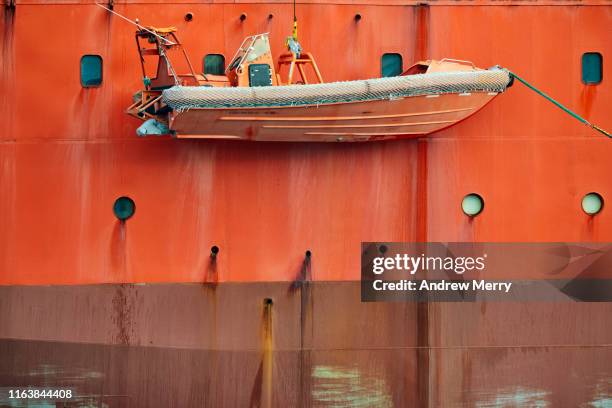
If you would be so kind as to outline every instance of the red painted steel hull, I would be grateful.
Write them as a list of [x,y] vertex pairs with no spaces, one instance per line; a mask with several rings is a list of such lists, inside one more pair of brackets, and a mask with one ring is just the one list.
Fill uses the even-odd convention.
[[[255,406],[326,405],[324,390],[338,390],[343,397],[360,388],[362,399],[374,395],[395,406],[511,405],[574,406],[609,402],[612,333],[609,304],[362,304],[359,300],[359,254],[361,241],[612,241],[611,143],[518,84],[473,117],[427,138],[357,144],[305,144],[136,138],[133,131],[140,123],[123,112],[140,80],[132,28],[89,2],[17,1],[16,8],[3,8],[0,23],[0,336],[0,386],[55,384],[76,387],[113,406]],[[603,128],[612,129],[610,70],[612,9],[607,2],[434,2],[420,5],[387,1],[330,4],[298,3],[301,41],[315,56],[326,81],[379,77],[382,53],[401,52],[405,62],[452,56],[486,67],[497,64],[510,68]],[[196,66],[207,52],[231,54],[247,34],[271,31],[273,54],[279,55],[292,18],[291,4],[241,3],[114,3],[116,11],[154,26],[177,25]],[[100,54],[104,60],[104,80],[100,88],[82,89],[79,80],[79,60],[83,54]],[[604,81],[595,87],[580,82],[580,57],[586,51],[599,51],[604,57]],[[482,195],[486,204],[484,212],[472,220],[461,213],[461,199],[471,191]],[[111,212],[114,200],[123,194],[135,199],[136,214],[121,224]],[[590,218],[580,209],[580,199],[593,190],[608,200],[601,214]],[[217,261],[211,264],[210,247],[219,246]],[[305,273],[304,251],[313,251]],[[189,10],[195,16],[191,23],[183,20]]]

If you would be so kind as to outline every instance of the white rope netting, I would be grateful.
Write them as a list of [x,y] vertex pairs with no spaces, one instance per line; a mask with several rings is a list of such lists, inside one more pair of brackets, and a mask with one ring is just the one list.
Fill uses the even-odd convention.
[[196,108],[251,107],[301,106],[334,103],[390,99],[401,97],[453,93],[488,92],[503,92],[511,81],[507,71],[499,69],[490,70],[449,72],[411,75],[363,80],[317,84],[255,87],[237,87],[175,86],[163,91],[163,101],[172,108],[178,111]]

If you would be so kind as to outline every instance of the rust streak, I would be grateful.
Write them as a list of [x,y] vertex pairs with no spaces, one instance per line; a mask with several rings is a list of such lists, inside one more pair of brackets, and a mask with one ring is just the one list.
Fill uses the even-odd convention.
[[[430,353],[431,353],[429,337],[430,328],[429,321],[430,317],[429,302],[420,302],[416,304],[417,330],[417,347],[422,350],[416,350],[417,370],[417,381],[418,403],[418,407],[429,407],[430,399],[429,387],[430,377]],[[416,172],[417,176],[416,194],[417,198],[416,221],[416,240],[422,242],[426,242],[428,238],[427,227],[428,196],[427,198],[428,187],[427,183],[428,177],[428,141],[424,139],[418,141],[417,150],[418,155]]]

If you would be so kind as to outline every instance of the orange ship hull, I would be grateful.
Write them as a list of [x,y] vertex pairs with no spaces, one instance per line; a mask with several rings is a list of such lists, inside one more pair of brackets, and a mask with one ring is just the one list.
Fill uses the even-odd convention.
[[[81,404],[116,407],[197,406],[343,406],[368,405],[411,407],[483,406],[606,406],[610,399],[612,336],[610,303],[361,303],[359,293],[360,243],[366,241],[459,241],[612,242],[611,179],[612,144],[519,85],[482,108],[477,115],[428,137],[373,143],[252,143],[216,140],[179,140],[167,137],[137,139],[133,131],[141,122],[125,115],[124,108],[140,82],[132,28],[90,2],[18,0],[3,7],[0,22],[0,298],[0,386],[73,386],[85,397]],[[496,63],[512,69],[601,127],[612,129],[610,77],[612,9],[607,1],[465,1],[409,2],[361,0],[331,4],[309,1],[298,3],[302,41],[310,47],[327,82],[378,77],[382,53],[400,53],[406,62],[454,55],[485,67]],[[192,57],[218,52],[229,57],[247,34],[270,31],[274,50],[280,52],[292,14],[291,4],[251,2],[113,2],[115,11],[153,25],[176,24]],[[85,54],[98,54],[104,58],[104,78],[99,88],[81,88],[78,61]],[[581,81],[581,55],[592,50],[603,54],[603,83],[588,86]],[[608,201],[599,215],[589,216],[581,210],[580,199],[593,190]],[[461,211],[461,199],[476,191],[486,202],[483,213],[471,219]],[[113,201],[127,195],[137,204],[134,216],[122,224],[113,213]],[[210,254],[213,244],[221,248],[214,261]]]

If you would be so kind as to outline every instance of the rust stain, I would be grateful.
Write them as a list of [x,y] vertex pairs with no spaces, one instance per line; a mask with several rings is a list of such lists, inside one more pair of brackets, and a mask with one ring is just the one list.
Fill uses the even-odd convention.
[[211,247],[211,253],[207,265],[204,278],[204,282],[208,288],[215,289],[219,281],[217,266],[218,268],[219,247],[215,246]]
[[13,61],[12,55],[14,35],[13,36],[16,10],[12,1],[11,4],[4,6],[4,23],[3,27],[2,50],[3,61],[2,67],[5,69],[13,65],[8,63]]
[[[218,246],[213,245],[210,250],[210,254],[205,273],[203,285],[204,292],[209,292],[207,297],[207,304],[211,317],[211,323],[207,326],[202,326],[202,333],[204,338],[208,337],[212,343],[212,349],[216,350],[219,346],[218,341],[219,336],[218,331],[217,308],[218,302],[216,289],[217,289],[219,283],[218,266],[219,254],[220,250]],[[216,358],[211,360],[210,365],[216,368],[218,367],[218,359]]]
[[251,394],[249,408],[258,408],[262,407],[261,402],[262,394],[263,372],[263,359],[259,366],[257,373],[255,377],[254,383]]
[[[463,353],[461,357],[462,358],[461,365],[461,379],[462,389],[467,390],[472,389],[472,364],[471,357],[469,353]],[[462,398],[466,406],[468,401],[465,400],[466,395],[462,393]]]
[[0,72],[0,82],[2,90],[0,93],[0,104],[4,117],[0,129],[4,129],[4,133],[0,137],[14,137],[13,127],[15,122],[14,117],[14,98],[16,85],[15,76],[15,43],[14,38],[16,11],[13,0],[3,8],[3,28],[0,32],[2,36]]
[[417,347],[415,348],[417,365],[417,406],[425,408],[429,407],[429,401],[430,397],[429,392],[430,370],[430,354],[431,350],[429,347],[429,302],[419,302],[417,305]]
[[117,330],[116,339],[119,344],[128,345],[130,344],[131,334],[133,324],[132,319],[133,308],[129,298],[129,288],[131,285],[122,284],[117,285],[115,294],[112,300],[113,308],[113,322],[115,323]]
[[262,354],[261,362],[255,380],[251,395],[250,407],[269,408],[273,406],[273,344],[272,315],[273,301],[270,297],[263,300],[263,311],[261,320]]
[[581,92],[580,97],[580,106],[582,109],[583,116],[588,120],[590,116],[594,100],[596,96],[597,91],[597,87],[592,85],[584,85]]
[[[311,351],[306,349],[305,339],[308,319],[312,316],[313,306],[313,299],[311,295],[312,268],[312,251],[306,250],[303,262],[297,275],[288,289],[290,293],[295,293],[299,290],[300,298],[300,343],[299,358],[298,362],[299,366],[299,395],[304,395],[304,392],[310,388],[310,378],[303,373],[309,372],[311,365]],[[310,338],[312,338],[312,330],[314,326],[310,325],[311,329]]]
[[417,166],[416,170],[417,176],[416,194],[417,198],[416,209],[416,235],[417,241],[423,242],[427,242],[427,227],[428,219],[427,215],[428,197],[428,186],[427,182],[428,178],[428,143],[427,139],[419,139],[417,146]]
[[119,275],[125,274],[126,268],[127,253],[126,246],[126,241],[127,229],[125,221],[121,221],[117,220],[113,229],[110,245],[110,258],[112,270]]
[[426,3],[421,3],[414,6],[414,30],[415,46],[414,50],[413,61],[428,60],[429,52],[429,39],[430,17],[430,6]]
[[[212,318],[210,326],[202,326],[203,336],[212,339],[213,350],[218,348],[218,332],[217,309],[218,302],[216,290],[219,284],[218,265],[219,254],[220,250],[218,246],[214,245],[211,248],[208,262],[206,268],[203,285],[204,292],[209,292],[209,296],[207,296],[208,301],[208,305]],[[216,367],[218,363],[217,359],[211,360],[211,365]]]
[[[419,407],[428,407],[430,397],[429,392],[430,370],[429,331],[430,333],[429,320],[429,315],[430,311],[428,302],[420,302],[416,304],[417,324],[417,348],[415,349],[417,364],[417,385],[418,395],[417,399]],[[418,140],[417,151],[417,164],[416,168],[417,178],[416,194],[417,198],[416,225],[416,240],[422,242],[426,242],[428,237],[427,228],[427,214],[428,166],[427,160],[428,150],[428,143],[426,139]]]
[[273,386],[273,377],[272,373],[273,367],[273,339],[272,316],[272,312],[273,302],[271,298],[266,298],[264,301],[264,309],[262,318],[263,340],[262,374],[262,393],[261,406],[267,408],[271,407],[273,402],[273,396],[272,392]]
[[292,293],[302,289],[311,279],[311,260],[312,254],[310,250],[307,250],[305,254],[304,259],[296,276],[291,283],[289,288],[289,292]]

